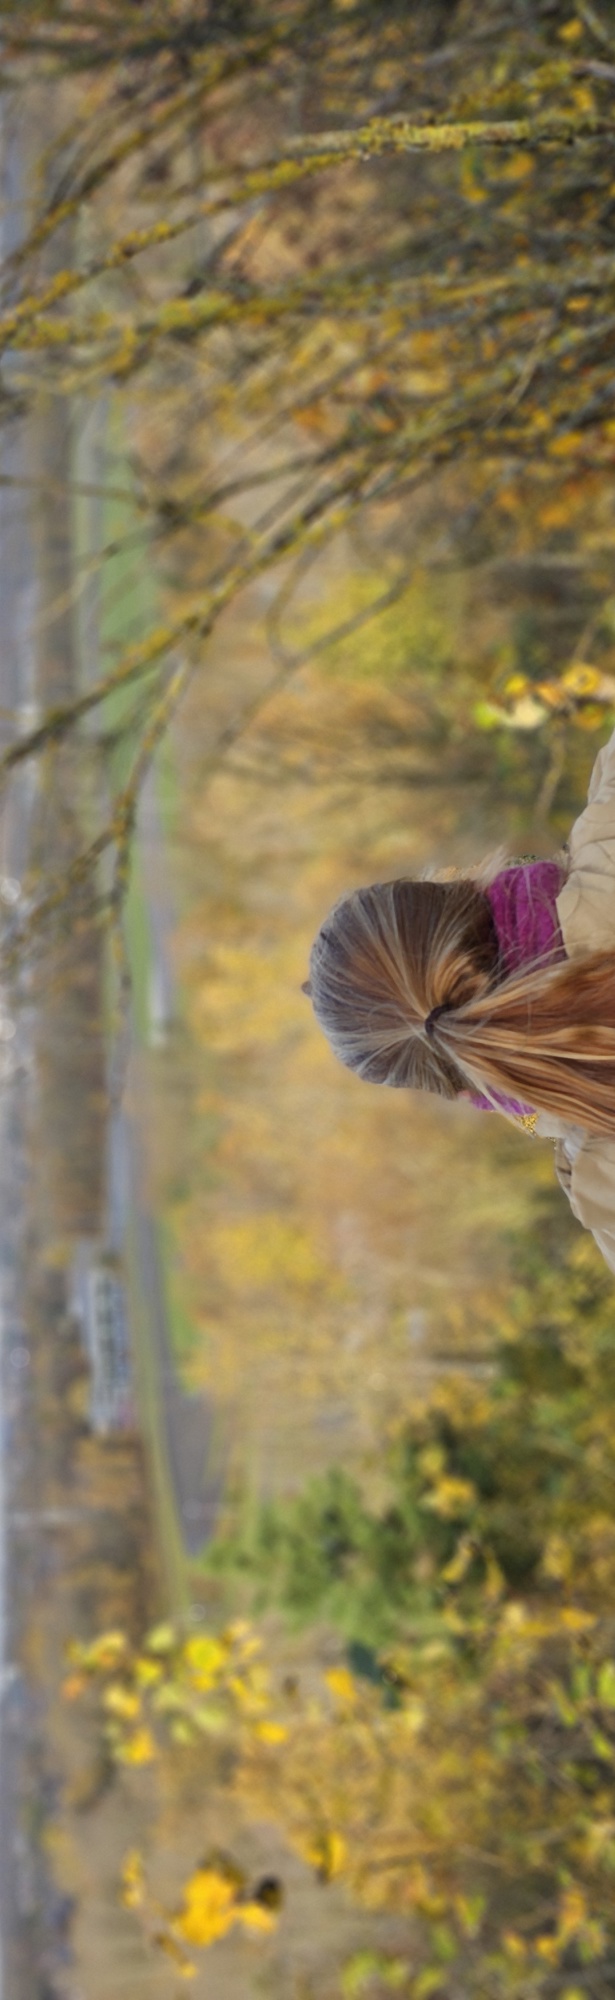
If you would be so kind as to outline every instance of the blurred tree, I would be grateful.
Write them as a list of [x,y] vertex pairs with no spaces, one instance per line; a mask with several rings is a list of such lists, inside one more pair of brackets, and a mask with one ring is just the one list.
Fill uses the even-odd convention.
[[[5,758],[5,768],[63,737],[123,687],[139,694],[123,724],[135,752],[110,814],[82,858],[81,878],[95,880],[102,854],[115,855],[111,903],[122,900],[138,792],[156,744],[201,660],[213,623],[244,588],[269,574],[278,599],[276,685],[297,668],[280,628],[308,566],[343,532],[376,531],[377,568],[388,567],[387,590],[403,592],[416,565],[485,564],[530,554],[556,580],[580,508],[591,531],[581,564],[591,600],[594,667],[609,666],[609,620],[600,630],[612,462],[612,38],[610,22],[593,8],[519,4],[504,24],[494,0],[476,17],[473,7],[333,5],[320,0],[288,0],[282,8],[177,4],[47,6],[29,0],[0,10],[9,80],[16,86],[62,89],[67,123],[47,162],[44,198],[35,199],[30,231],[5,270],[0,342],[25,397],[112,391],[131,426],[138,454],[139,529],[167,551],[183,548],[182,589],[162,623],[120,655],[95,688],[59,705]],[[189,409],[192,441],[171,453],[161,480],[134,412]],[[51,278],[40,269],[41,248],[78,215],[79,249]],[[230,477],[203,456],[201,438],[213,423],[242,439]],[[581,635],[575,614],[557,640],[572,652]],[[185,555],[191,537],[198,577],[189,578]]]

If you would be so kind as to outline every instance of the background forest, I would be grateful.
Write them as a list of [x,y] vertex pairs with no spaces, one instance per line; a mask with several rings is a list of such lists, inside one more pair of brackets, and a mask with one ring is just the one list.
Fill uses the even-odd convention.
[[[130,1989],[317,2000],[397,1990],[409,2000],[603,2000],[615,1966],[614,1342],[612,1281],[555,1188],[550,1153],[512,1124],[452,1105],[369,1089],[335,1064],[301,991],[312,937],[335,896],[358,882],[559,848],[578,809],[615,707],[614,139],[615,8],[601,2],[421,0],[164,0],[5,0],[1,7],[6,197],[1,323],[2,486],[19,494],[36,567],[35,674],[3,719],[2,787],[10,825],[30,799],[24,893],[6,911],[3,966],[9,991],[36,1015],[32,1187],[34,1412],[45,1427],[46,1498],[105,1512],[105,1549],[68,1529],[53,1581],[23,1601],[20,1656],[40,1708],[41,1874],[68,1903],[66,1958],[48,1949],[37,1905],[29,1991],[97,2000]],[[104,1236],[128,1288],[141,1446],[92,1447],[67,1308],[76,1242]],[[196,1463],[208,1510],[187,1532],[181,1480]]]

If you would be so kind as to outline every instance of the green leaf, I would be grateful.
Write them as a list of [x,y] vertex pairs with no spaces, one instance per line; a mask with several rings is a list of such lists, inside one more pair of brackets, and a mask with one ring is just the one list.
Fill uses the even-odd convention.
[[486,1897],[480,1893],[473,1896],[458,1897],[455,1904],[456,1912],[463,1930],[469,1937],[473,1937],[477,1934],[486,1905]]
[[146,1638],[146,1649],[156,1654],[163,1654],[171,1652],[176,1644],[176,1634],[171,1623],[165,1622],[152,1629]]
[[591,1732],[590,1740],[592,1747],[596,1755],[602,1760],[611,1763],[613,1762],[614,1746],[604,1734],[604,1733],[596,1729]]
[[431,1934],[433,1946],[439,1958],[447,1963],[456,1957],[458,1949],[457,1942],[449,1926],[445,1922],[432,1925]]
[[600,1702],[606,1706],[615,1708],[615,1662],[608,1660],[603,1663],[598,1676],[597,1691]]
[[427,1966],[413,1983],[413,2000],[430,2000],[430,1996],[443,1989],[443,1974],[441,1969],[434,1966]]
[[509,726],[509,719],[505,711],[496,705],[486,700],[482,699],[475,704],[472,713],[472,718],[476,727],[484,732],[489,732],[504,726]]
[[373,1954],[365,1952],[359,1952],[349,1961],[343,1970],[341,1980],[341,1988],[345,2000],[355,2000],[355,1996],[360,1995],[372,1977],[377,1965]]
[[376,1977],[380,1984],[395,1989],[403,1984],[408,1974],[408,1966],[406,1961],[398,1959],[391,1959],[381,1954],[368,1951],[358,1951],[348,1962],[342,1973],[341,1983],[344,2000],[355,2000]]
[[578,1718],[576,1708],[570,1700],[561,1684],[553,1680],[550,1684],[550,1692],[559,1717],[565,1727],[570,1728],[576,1725]]
[[170,1725],[170,1735],[173,1742],[182,1746],[194,1744],[196,1740],[195,1732],[184,1718],[178,1717],[173,1719]]
[[211,1704],[190,1705],[190,1717],[201,1731],[206,1734],[219,1734],[228,1727],[228,1715],[224,1708],[219,1705]]

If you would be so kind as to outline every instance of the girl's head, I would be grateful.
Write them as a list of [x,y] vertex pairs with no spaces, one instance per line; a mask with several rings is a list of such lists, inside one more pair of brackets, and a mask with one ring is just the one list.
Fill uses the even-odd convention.
[[444,1012],[431,1022],[433,1011],[456,1008],[486,993],[497,979],[498,943],[487,898],[468,880],[451,883],[399,880],[358,890],[336,904],[315,940],[311,953],[309,991],[318,1020],[340,1060],[367,1080],[399,1087],[426,1088],[452,1098],[464,1088],[465,1080],[443,1038]]
[[503,969],[489,900],[478,881],[460,878],[448,882],[401,880],[360,889],[339,901],[325,921],[312,948],[308,988],[316,1016],[340,1061],[371,1082],[421,1088],[452,1098],[468,1087],[491,1096],[512,1098],[598,1132],[615,1133],[615,954],[604,953],[564,962],[532,964],[507,977]]

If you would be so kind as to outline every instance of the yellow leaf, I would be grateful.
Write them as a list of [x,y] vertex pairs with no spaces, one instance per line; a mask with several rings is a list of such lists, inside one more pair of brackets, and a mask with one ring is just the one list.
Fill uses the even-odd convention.
[[556,1582],[565,1582],[565,1578],[571,1574],[571,1551],[563,1534],[549,1534],[549,1539],[545,1544],[545,1550],[541,1567],[544,1576],[553,1576]]
[[572,93],[572,98],[575,108],[583,114],[592,114],[597,106],[593,90],[588,83],[578,83]]
[[314,1837],[304,1849],[306,1858],[316,1870],[322,1881],[328,1882],[340,1874],[347,1858],[347,1846],[342,1836],[334,1831],[328,1831]]
[[273,1721],[265,1721],[257,1722],[254,1734],[263,1742],[270,1745],[278,1745],[288,1740],[288,1730],[282,1725]]
[[421,1474],[428,1480],[437,1479],[444,1470],[445,1462],[445,1455],[441,1445],[429,1445],[418,1454],[418,1464]]
[[139,1656],[135,1664],[135,1677],[140,1686],[145,1688],[153,1686],[160,1680],[163,1670],[160,1662]]
[[138,1695],[118,1682],[112,1682],[105,1688],[102,1698],[103,1706],[111,1714],[122,1720],[133,1721],[140,1713],[140,1699]]
[[550,501],[538,511],[538,519],[541,526],[545,528],[559,528],[568,524],[571,512],[569,499],[565,498]]
[[150,1730],[143,1727],[124,1740],[117,1748],[116,1754],[123,1763],[138,1765],[153,1761],[157,1755],[157,1746]]
[[203,1689],[212,1685],[219,1676],[227,1661],[228,1655],[227,1649],[220,1641],[205,1635],[199,1635],[186,1641],[183,1651],[183,1659],[187,1666],[196,1685]]
[[548,449],[550,455],[558,457],[573,456],[578,450],[582,448],[585,442],[584,433],[577,431],[569,430],[552,438],[549,442]]
[[549,1964],[556,1965],[559,1959],[561,1947],[558,1938],[551,1934],[543,1934],[534,1940],[534,1948],[537,1955]]
[[558,38],[570,45],[581,39],[583,32],[583,22],[576,16],[571,18],[558,29]]
[[587,705],[575,712],[574,719],[575,728],[590,733],[604,727],[605,717],[604,708],[596,704]]
[[266,1705],[266,1692],[258,1683],[254,1684],[254,1677],[250,1678],[233,1675],[228,1678],[228,1690],[235,1698],[239,1707],[249,1715],[260,1714]]
[[528,681],[526,676],[519,673],[515,673],[505,682],[504,693],[508,698],[524,696],[528,690]]
[[589,696],[599,689],[603,678],[601,672],[594,666],[586,662],[577,661],[566,670],[562,676],[562,685],[568,690],[579,697]]
[[534,684],[536,694],[544,704],[553,710],[557,711],[568,706],[568,698],[561,681],[547,681]]
[[172,1651],[176,1643],[176,1635],[173,1627],[169,1622],[158,1624],[147,1636],[146,1642],[147,1650],[156,1654],[164,1654]]
[[502,1570],[493,1556],[489,1555],[487,1563],[484,1590],[485,1599],[489,1603],[495,1603],[501,1598],[504,1588],[504,1578]]
[[199,1947],[207,1946],[227,1934],[236,1919],[237,1900],[235,1883],[215,1867],[203,1867],[195,1871],[185,1884],[183,1907],[174,1920],[175,1928],[189,1945]]
[[127,1639],[121,1631],[113,1629],[106,1632],[84,1650],[83,1659],[86,1666],[98,1671],[104,1671],[117,1666],[129,1650]]
[[574,1633],[591,1630],[595,1626],[596,1620],[595,1615],[584,1611],[579,1608],[570,1606],[562,1608],[560,1615],[561,1625],[567,1630]]
[[444,1519],[451,1519],[470,1510],[476,1500],[476,1490],[470,1481],[450,1476],[444,1476],[428,1495],[423,1496],[421,1504]]
[[277,1918],[275,1912],[257,1902],[249,1902],[238,1905],[236,1911],[236,1920],[250,1929],[264,1933],[270,1933],[276,1928]]
[[574,1884],[564,1892],[561,1902],[557,1934],[558,1943],[561,1949],[577,1934],[587,1918],[587,1905],[586,1898],[582,1890]]
[[506,161],[502,177],[511,182],[516,182],[524,180],[532,174],[534,167],[534,159],[531,153],[518,151],[512,153],[511,157]]
[[123,1905],[127,1908],[139,1908],[144,1899],[145,1883],[143,1861],[139,1849],[130,1849],[124,1859],[121,1872],[122,1894],[121,1898]]
[[527,1956],[528,1945],[523,1938],[516,1932],[512,1930],[508,1930],[502,1936],[502,1946],[507,1955],[517,1960],[524,1960]]
[[404,1728],[412,1735],[418,1735],[423,1727],[426,1717],[426,1705],[416,1698],[411,1698],[404,1701],[401,1717]]
[[353,1706],[357,1699],[357,1688],[352,1675],[348,1669],[344,1666],[328,1670],[324,1676],[326,1684],[335,1699],[348,1706]]

